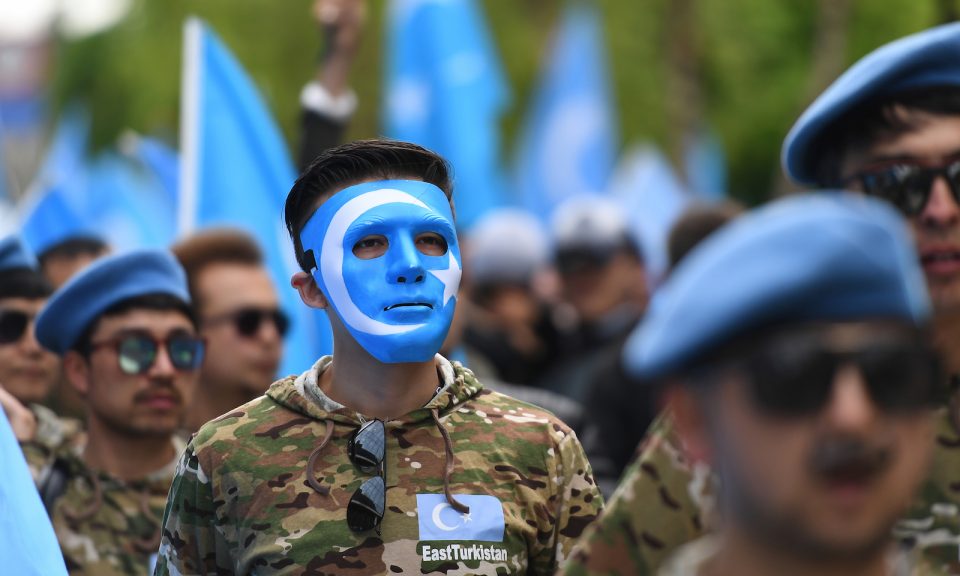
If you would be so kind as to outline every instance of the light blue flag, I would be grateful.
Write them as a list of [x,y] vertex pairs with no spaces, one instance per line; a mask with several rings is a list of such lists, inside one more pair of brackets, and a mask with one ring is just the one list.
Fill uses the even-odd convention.
[[27,576],[66,576],[67,572],[58,542],[29,471],[20,447],[13,433],[4,411],[0,409],[0,467],[3,471],[3,479],[0,483],[0,566],[3,572]]
[[87,165],[84,221],[94,223],[101,236],[118,252],[139,248],[165,248],[174,241],[176,229],[176,206],[166,187],[154,171],[136,160],[111,151],[101,153]]
[[668,266],[667,239],[672,225],[688,205],[690,198],[666,157],[654,146],[641,146],[625,153],[611,182],[609,194],[623,205],[633,235],[640,243],[648,276],[654,284],[665,275]]
[[38,175],[17,208],[22,236],[33,251],[38,253],[72,235],[97,235],[96,223],[88,221],[86,151],[90,121],[87,112],[76,105],[67,108],[58,120],[57,127]]
[[710,201],[718,201],[727,197],[727,173],[726,160],[722,144],[714,132],[704,130],[697,133],[686,142],[685,153],[685,173],[688,190],[695,196]]
[[580,194],[603,193],[616,161],[617,133],[607,71],[607,59],[603,46],[604,38],[600,17],[592,3],[572,2],[567,7],[553,45],[519,143],[514,169],[519,202],[546,222],[554,208],[565,199]]
[[145,168],[153,173],[168,196],[170,203],[174,206],[178,206],[179,177],[180,165],[178,152],[159,139],[131,133],[127,139],[128,145],[125,150],[126,154],[137,161]]
[[291,158],[275,122],[253,83],[234,56],[206,24],[196,18],[186,21],[181,115],[181,153],[179,230],[182,235],[202,226],[225,225],[242,228],[254,236],[263,250],[283,307],[293,320],[285,342],[285,353],[280,369],[283,375],[303,372],[321,355],[332,351],[332,343],[325,314],[305,307],[288,284],[291,276],[297,269],[292,246],[283,223],[282,213],[286,196],[296,177]]
[[457,222],[460,229],[467,229],[488,210],[503,205],[507,197],[499,154],[500,146],[499,117],[508,100],[508,88],[486,26],[482,12],[474,0],[392,0],[387,20],[384,132],[388,137],[418,143],[443,155],[453,165]]
[[502,542],[505,525],[502,504],[496,497],[488,495],[454,495],[455,499],[469,508],[469,513],[462,514],[451,507],[444,494],[417,494],[417,507],[420,541],[475,541]]

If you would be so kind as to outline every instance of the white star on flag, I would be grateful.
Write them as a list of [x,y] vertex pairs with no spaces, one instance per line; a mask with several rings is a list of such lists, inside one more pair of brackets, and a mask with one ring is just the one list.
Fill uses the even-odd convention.
[[446,306],[450,299],[456,295],[462,273],[461,269],[452,252],[448,250],[449,260],[449,264],[448,268],[439,270],[428,270],[432,274],[444,284],[443,306]]

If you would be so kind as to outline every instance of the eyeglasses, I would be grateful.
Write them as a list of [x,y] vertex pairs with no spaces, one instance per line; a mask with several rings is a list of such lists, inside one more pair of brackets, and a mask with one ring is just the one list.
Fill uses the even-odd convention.
[[859,180],[866,194],[884,199],[892,203],[907,216],[918,216],[924,209],[931,193],[934,180],[941,175],[948,184],[954,200],[960,203],[960,159],[955,159],[944,165],[937,167],[929,167],[916,164],[897,163],[883,168],[868,170],[852,175],[844,180],[844,185],[855,180]]
[[788,417],[810,416],[820,411],[830,402],[836,371],[843,365],[853,364],[860,370],[872,401],[879,409],[890,412],[908,412],[932,407],[942,395],[943,375],[938,354],[929,346],[914,342],[881,341],[856,350],[838,351],[827,349],[811,334],[803,338],[791,337],[775,340],[747,358],[745,362],[753,401],[758,408],[770,414]]
[[379,534],[380,525],[385,512],[385,476],[384,463],[386,439],[384,422],[380,420],[373,420],[363,424],[351,437],[348,443],[348,454],[351,461],[363,472],[368,473],[377,472],[378,475],[363,482],[351,497],[347,509],[347,522],[350,529],[355,532],[363,532],[376,528]]
[[247,338],[251,338],[259,334],[263,320],[272,321],[278,333],[282,338],[287,332],[290,325],[289,317],[283,311],[276,309],[244,308],[212,317],[205,320],[205,324],[210,325],[228,321],[232,321],[238,334]]
[[19,341],[25,334],[31,318],[27,313],[16,310],[4,310],[0,312],[0,344],[10,344]]
[[177,371],[190,371],[198,369],[202,363],[204,350],[204,341],[196,337],[184,334],[175,334],[168,337],[163,341],[158,340],[147,334],[126,334],[115,338],[91,344],[90,350],[110,346],[114,347],[118,357],[118,363],[122,372],[130,375],[147,373],[155,364],[160,347],[165,347],[172,365]]

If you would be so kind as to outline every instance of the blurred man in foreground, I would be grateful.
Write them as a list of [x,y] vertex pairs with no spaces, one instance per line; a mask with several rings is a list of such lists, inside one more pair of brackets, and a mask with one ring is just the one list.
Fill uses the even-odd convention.
[[[960,50],[960,24],[950,24],[912,35],[882,47],[863,58],[839,78],[801,116],[783,144],[784,170],[797,182],[822,186],[844,185],[888,200],[909,218],[934,308],[933,333],[949,375],[941,389],[950,406],[939,411],[932,471],[912,508],[896,528],[905,543],[918,545],[939,568],[960,573],[960,501],[954,488],[960,476],[960,432],[955,378],[960,368],[960,270],[953,265],[960,250],[960,211],[953,160],[960,148],[960,61],[953,56]],[[675,548],[700,536],[711,523],[713,483],[709,466],[691,463],[681,447],[669,409],[651,426],[636,462],[626,472],[617,493],[608,504],[607,515],[598,522],[594,534],[583,541],[578,561],[585,571],[573,573],[601,573],[603,543],[632,532],[639,535],[634,559],[626,573],[651,574]]]
[[[926,475],[932,451],[935,425],[931,408],[938,402],[942,376],[929,332],[930,308],[922,276],[905,226],[892,208],[879,201],[840,193],[824,197],[800,197],[782,201],[743,217],[705,241],[674,272],[659,292],[648,316],[626,345],[625,364],[632,377],[666,382],[670,404],[686,457],[709,462],[722,481],[715,497],[720,511],[713,535],[678,550],[658,572],[671,575],[855,574],[876,575],[918,573],[918,560],[896,547],[891,530]],[[593,540],[591,573],[632,572],[640,550],[619,540]],[[568,574],[584,573],[580,566],[571,565]]]
[[242,231],[230,229],[211,229],[189,236],[171,249],[186,272],[193,305],[200,324],[200,333],[206,342],[206,351],[199,384],[187,414],[186,428],[194,432],[204,423],[263,394],[269,381],[276,377],[282,351],[282,339],[289,326],[289,318],[279,307],[278,296],[255,240]]

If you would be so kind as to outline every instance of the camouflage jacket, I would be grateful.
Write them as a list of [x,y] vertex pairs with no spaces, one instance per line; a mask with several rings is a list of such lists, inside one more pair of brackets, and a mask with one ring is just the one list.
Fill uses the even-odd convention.
[[37,426],[33,440],[21,443],[21,447],[34,481],[38,485],[42,485],[50,471],[54,461],[59,454],[73,451],[85,441],[85,435],[82,424],[79,420],[60,417],[47,407],[37,404],[31,404],[29,408],[36,418]]
[[[665,560],[681,546],[703,536],[716,521],[713,496],[716,492],[716,478],[705,465],[692,463],[685,457],[668,411],[655,421],[641,446],[636,460],[627,468],[616,491],[607,504],[604,514],[587,532],[563,572],[569,575],[654,575]],[[918,546],[925,569],[947,574],[960,574],[960,456],[960,439],[945,408],[936,415],[938,428],[931,475],[922,487],[912,508],[894,530],[895,535],[908,547]]]
[[[347,440],[362,422],[357,414],[326,397],[317,386],[317,375],[329,365],[329,356],[302,375],[277,381],[263,396],[203,426],[189,445],[180,463],[165,515],[160,556],[155,574],[325,574],[348,575],[397,573],[492,574],[552,574],[603,504],[578,439],[565,424],[543,410],[483,388],[470,371],[438,356],[437,361],[445,386],[426,406],[386,423],[386,510],[379,535],[373,530],[354,534],[346,524],[346,509],[353,493],[371,475],[360,472],[347,457]],[[454,461],[450,483],[451,493],[471,506],[469,515],[454,512],[444,497],[446,447],[440,426],[449,434]],[[330,492],[323,495],[307,482],[308,458],[329,430],[333,436],[318,454],[313,475]]]
[[[718,574],[716,567],[711,565],[723,545],[717,536],[705,536],[678,548],[656,572],[657,576],[695,576],[705,574]],[[887,557],[888,575],[893,576],[943,576],[940,572],[925,564],[911,551],[894,548]]]
[[[76,452],[66,452],[57,457],[66,468],[68,480],[65,491],[53,504],[51,518],[69,573],[73,575],[108,576],[149,574],[159,543],[160,525],[167,495],[176,465],[177,459],[140,481],[126,482],[90,469]],[[175,447],[178,458],[184,447],[183,443],[175,439]]]

